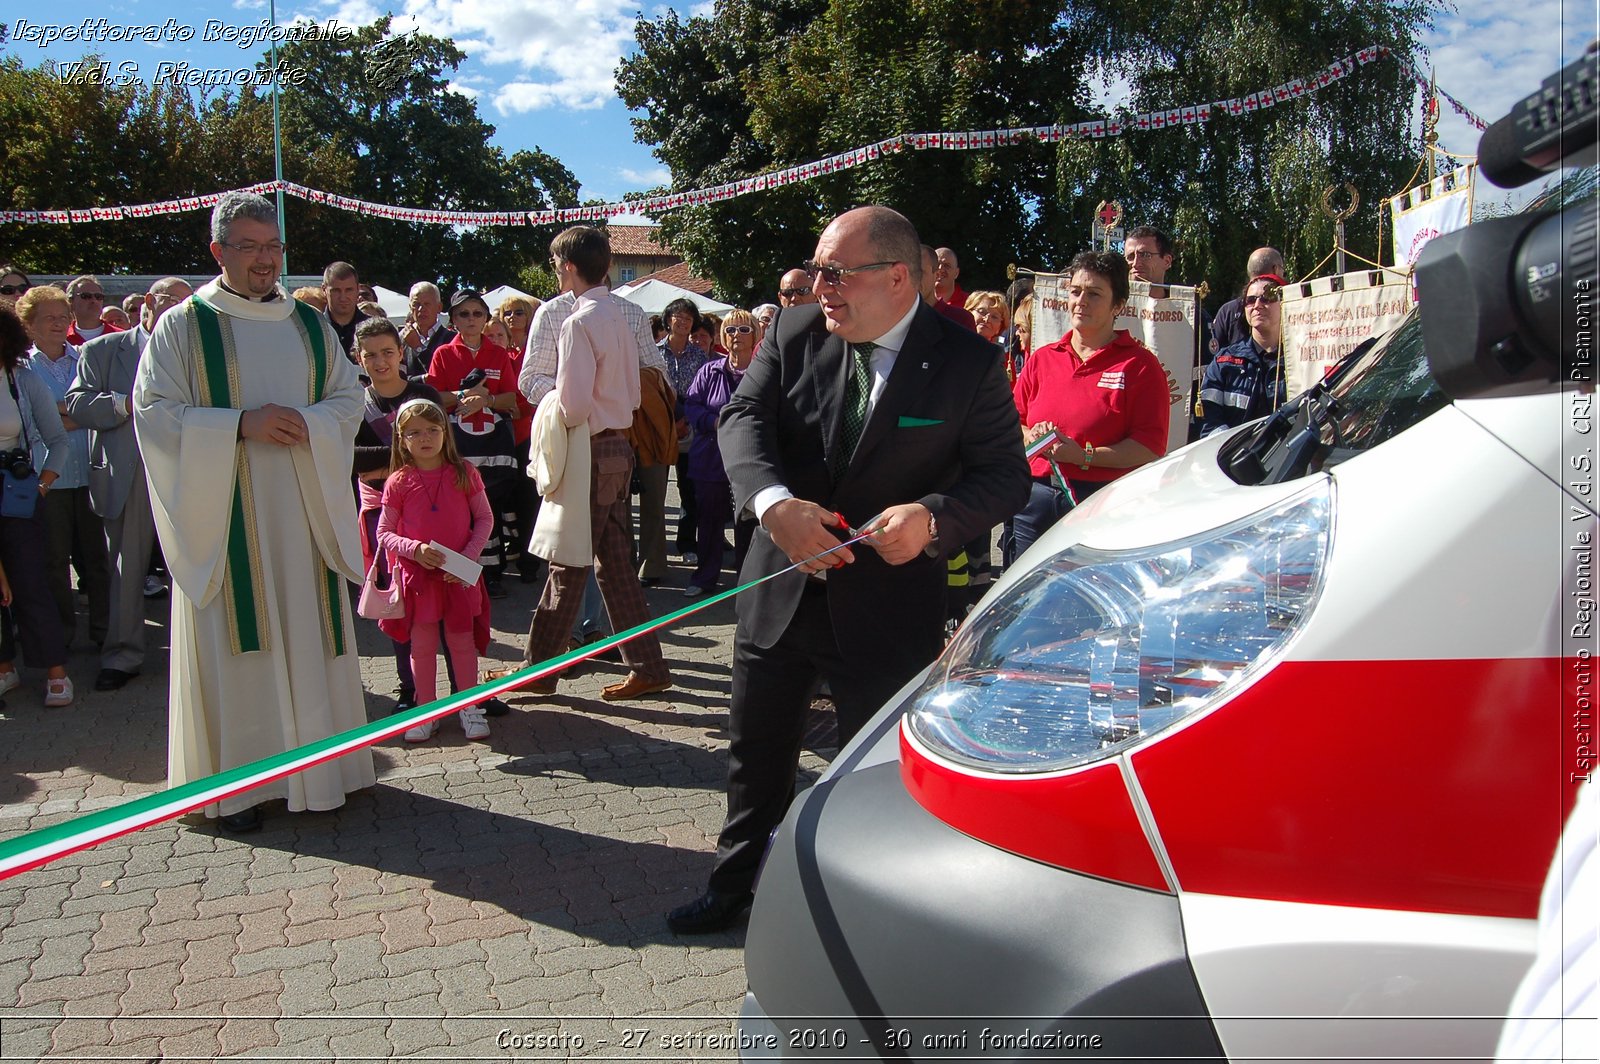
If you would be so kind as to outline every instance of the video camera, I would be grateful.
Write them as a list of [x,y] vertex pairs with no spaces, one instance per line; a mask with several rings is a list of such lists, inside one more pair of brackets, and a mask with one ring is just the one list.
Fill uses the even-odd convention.
[[[1592,385],[1595,379],[1594,331],[1600,199],[1592,195],[1568,207],[1475,223],[1431,240],[1418,258],[1416,280],[1427,356],[1442,389],[1454,398],[1546,391],[1565,377]],[[1560,168],[1595,164],[1600,116],[1600,56],[1592,43],[1584,56],[1553,75],[1484,133],[1479,146],[1479,167],[1486,178],[1503,188],[1517,187]]]

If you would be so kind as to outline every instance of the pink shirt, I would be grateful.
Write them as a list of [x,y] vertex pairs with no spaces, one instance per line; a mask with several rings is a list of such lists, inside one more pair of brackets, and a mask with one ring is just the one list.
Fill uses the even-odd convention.
[[577,296],[577,308],[562,326],[558,344],[556,391],[563,423],[570,428],[587,422],[592,436],[606,430],[624,430],[630,427],[641,398],[637,341],[631,327],[612,294],[600,287]]
[[411,623],[445,620],[447,630],[459,631],[472,627],[472,618],[481,611],[484,602],[481,577],[477,587],[465,588],[445,582],[443,571],[425,568],[414,560],[421,548],[434,541],[476,560],[492,530],[493,518],[478,469],[468,464],[468,491],[463,491],[456,482],[456,470],[447,464],[428,472],[408,465],[392,473],[385,485],[377,536],[380,547],[387,552],[406,607],[405,617],[379,623],[390,637],[407,641]]

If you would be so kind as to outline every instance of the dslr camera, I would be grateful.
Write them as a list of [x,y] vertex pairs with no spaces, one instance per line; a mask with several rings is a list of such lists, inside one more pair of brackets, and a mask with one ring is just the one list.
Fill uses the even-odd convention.
[[0,450],[0,468],[18,480],[26,480],[34,475],[34,470],[29,451],[22,448]]

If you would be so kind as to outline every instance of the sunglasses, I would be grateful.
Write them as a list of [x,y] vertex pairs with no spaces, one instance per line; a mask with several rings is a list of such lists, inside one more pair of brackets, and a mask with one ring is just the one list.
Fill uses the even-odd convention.
[[1269,305],[1280,302],[1282,298],[1282,292],[1281,288],[1273,286],[1258,294],[1245,296],[1242,302],[1245,307],[1257,304]]
[[789,288],[785,289],[781,289],[779,294],[783,297],[788,298],[798,298],[810,292],[810,288]]
[[892,260],[866,264],[858,267],[848,268],[825,266],[809,260],[801,265],[801,270],[814,279],[820,278],[827,284],[834,287],[842,285],[846,278],[859,273],[883,269],[897,264],[896,260]]
[[24,294],[30,290],[29,284],[22,284],[20,285],[0,285],[0,295],[19,295]]
[[487,318],[488,316],[485,311],[478,309],[468,309],[458,308],[451,312],[453,317],[469,318]]
[[754,331],[754,326],[741,324],[739,325],[730,325],[723,328],[724,333],[732,335],[740,335],[749,334]]

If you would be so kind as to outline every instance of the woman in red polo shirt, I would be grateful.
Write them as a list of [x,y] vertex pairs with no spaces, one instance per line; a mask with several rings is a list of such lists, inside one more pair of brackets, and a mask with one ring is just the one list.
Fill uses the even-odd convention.
[[1013,519],[1013,556],[1021,554],[1074,505],[1110,481],[1166,453],[1170,397],[1165,373],[1155,354],[1114,325],[1130,294],[1127,261],[1111,252],[1083,252],[1069,263],[1066,299],[1071,329],[1058,341],[1034,350],[1014,385],[1014,396],[1028,445],[1053,430],[1062,438],[1051,450],[1030,460],[1033,485],[1028,504]]

